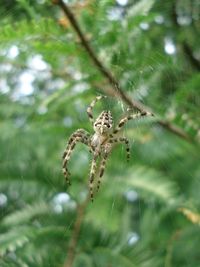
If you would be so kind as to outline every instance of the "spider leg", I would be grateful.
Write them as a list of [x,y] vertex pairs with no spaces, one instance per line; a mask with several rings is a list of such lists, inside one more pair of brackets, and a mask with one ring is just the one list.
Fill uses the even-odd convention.
[[70,138],[66,148],[63,155],[63,163],[62,167],[63,173],[65,177],[68,184],[70,185],[69,174],[70,176],[70,174],[67,167],[68,162],[71,156],[71,154],[75,147],[77,143],[77,142],[81,142],[89,146],[90,141],[89,137],[89,133],[82,129],[78,129],[75,133],[72,134]]
[[126,147],[127,159],[128,162],[130,159],[130,145],[129,140],[125,137],[120,137],[118,138],[111,138],[109,141],[109,143],[124,143]]
[[75,137],[75,138],[69,147],[67,152],[64,158],[63,159],[63,163],[62,167],[63,169],[63,173],[66,179],[66,181],[69,185],[71,184],[69,179],[70,173],[68,170],[67,166],[69,159],[70,161],[71,154],[73,151],[77,142],[81,142],[87,145],[88,145],[88,144],[87,140],[86,140],[81,137]]
[[101,181],[101,177],[103,176],[106,164],[106,163],[109,153],[105,153],[104,152],[103,157],[100,163],[99,178],[97,182],[97,192],[98,192],[100,187]]
[[[101,181],[101,177],[103,176],[106,164],[107,159],[111,150],[110,148],[108,151],[104,151],[103,156],[103,157],[100,163],[99,178],[97,182],[97,192],[98,192],[100,187]],[[130,147],[129,140],[125,137],[122,137],[118,138],[112,138],[107,142],[112,145],[114,143],[124,143],[126,146],[127,157],[127,161],[129,161],[130,157]]]
[[79,129],[75,131],[70,137],[66,148],[63,154],[63,158],[65,158],[65,157],[68,152],[69,147],[70,147],[72,142],[73,142],[76,137],[81,137],[85,135],[88,137],[89,137],[89,133],[87,132],[83,129]]
[[90,121],[93,125],[94,122],[94,118],[92,112],[94,107],[97,102],[103,98],[106,98],[106,96],[101,95],[103,96],[97,96],[91,103],[88,107],[87,109],[87,113]]
[[97,166],[97,161],[98,153],[95,153],[92,161],[90,173],[89,184],[90,192],[90,196],[92,203],[94,199],[93,188],[93,184],[96,172]]
[[[146,111],[135,114],[131,114],[125,117],[120,120],[117,126],[113,131],[113,134],[117,134],[125,124],[127,122],[130,120],[135,119],[146,116],[153,116],[153,114],[149,112],[144,112]],[[112,138],[113,136],[111,133],[110,137]]]

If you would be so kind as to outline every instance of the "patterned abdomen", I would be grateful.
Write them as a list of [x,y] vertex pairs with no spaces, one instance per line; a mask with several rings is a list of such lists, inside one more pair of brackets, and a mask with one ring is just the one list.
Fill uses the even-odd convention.
[[103,111],[99,116],[94,123],[94,128],[95,132],[103,134],[105,134],[112,129],[113,125],[113,119],[110,111]]

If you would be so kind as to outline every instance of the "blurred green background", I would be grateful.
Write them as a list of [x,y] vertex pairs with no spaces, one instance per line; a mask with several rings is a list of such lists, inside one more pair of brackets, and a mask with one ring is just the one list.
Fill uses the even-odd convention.
[[[200,125],[200,0],[169,0],[165,1],[147,0],[105,0],[65,1],[73,12],[88,41],[98,57],[119,81],[123,90],[131,98],[143,103],[155,112],[158,118],[180,127],[193,141],[189,142],[149,120],[130,121],[121,133],[129,138],[131,145],[131,160],[127,164],[125,149],[118,145],[109,158],[99,192],[95,197],[94,203],[88,202],[83,206],[87,193],[91,157],[87,147],[81,144],[76,147],[69,164],[72,186],[68,189],[61,171],[62,155],[69,137],[77,128],[84,128],[93,134],[93,130],[87,116],[86,110],[91,101],[104,90],[110,90],[110,85],[94,65],[82,46],[78,37],[60,8],[45,0],[1,0],[0,11],[0,217],[0,267],[55,267],[59,266],[94,267],[200,267],[200,157],[199,153]],[[99,102],[94,111],[95,117],[104,109],[111,109],[115,123],[126,111],[127,107],[118,96]],[[75,236],[76,222],[80,222],[80,231]],[[73,239],[75,244],[69,247]],[[68,257],[72,257],[71,264]]]

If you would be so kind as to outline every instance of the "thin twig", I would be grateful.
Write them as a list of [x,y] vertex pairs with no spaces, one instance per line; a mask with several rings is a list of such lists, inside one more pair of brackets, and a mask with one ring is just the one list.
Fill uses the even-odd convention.
[[[90,45],[84,35],[75,17],[71,11],[68,7],[63,1],[64,0],[53,0],[53,3],[59,5],[60,7],[63,11],[70,22],[72,26],[78,35],[81,41],[81,43],[83,47],[86,51],[90,57],[94,64],[103,75],[108,81],[112,88],[115,93],[115,95],[120,97],[124,102],[132,108],[144,112],[150,111],[153,114],[152,110],[148,107],[137,101],[130,98],[129,97],[121,88],[119,83],[112,74],[102,63],[98,58]],[[169,131],[187,141],[191,143],[194,141],[180,128],[164,120],[158,119],[157,123]]]
[[181,234],[181,230],[176,230],[172,235],[169,240],[166,250],[165,264],[163,265],[166,267],[171,267],[172,265],[172,255],[174,242],[179,239]]
[[78,206],[77,211],[77,215],[73,230],[69,244],[67,252],[67,258],[65,262],[64,263],[63,267],[72,267],[76,254],[76,249],[79,236],[84,217],[85,211],[85,210],[90,199],[89,194],[88,196],[84,202],[80,205]]

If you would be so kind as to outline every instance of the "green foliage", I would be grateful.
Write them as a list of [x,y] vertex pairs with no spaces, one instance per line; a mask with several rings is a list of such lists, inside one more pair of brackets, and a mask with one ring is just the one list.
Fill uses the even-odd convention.
[[[131,160],[127,164],[124,147],[116,146],[108,160],[99,193],[95,195],[94,203],[88,203],[85,209],[75,248],[75,255],[73,267],[173,267],[197,267],[199,263],[199,219],[200,201],[199,197],[200,183],[199,150],[200,132],[199,91],[200,80],[199,45],[200,41],[199,22],[200,13],[198,0],[178,1],[129,0],[124,6],[118,1],[74,1],[70,1],[69,6],[74,13],[88,41],[103,64],[118,80],[123,90],[132,98],[145,104],[155,111],[156,116],[151,119],[129,122],[121,134],[129,138],[131,145]],[[88,191],[88,180],[91,158],[88,148],[81,144],[76,147],[69,164],[72,186],[68,189],[61,171],[62,155],[69,137],[75,129],[84,128],[93,134],[92,126],[89,122],[86,112],[87,107],[94,97],[111,88],[105,78],[101,75],[80,43],[68,20],[63,20],[63,12],[49,1],[5,1],[0,8],[1,19],[0,42],[0,194],[0,267],[52,267],[63,266],[70,254],[68,246],[74,235],[73,230],[80,215],[78,207],[83,203]],[[126,113],[126,105],[116,96],[97,104],[94,111],[95,117],[104,109],[113,111],[114,123]],[[165,120],[182,128],[195,143],[190,143],[170,132],[157,123],[158,120]]]

